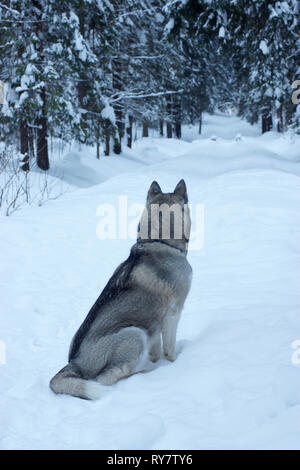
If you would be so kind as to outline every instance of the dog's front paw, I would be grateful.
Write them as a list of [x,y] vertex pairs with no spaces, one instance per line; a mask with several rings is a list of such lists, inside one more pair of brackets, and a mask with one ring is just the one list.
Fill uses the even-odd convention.
[[174,362],[176,359],[176,355],[174,354],[165,354],[165,358],[171,362]]
[[160,358],[161,357],[160,354],[154,353],[149,353],[149,358],[152,363],[156,363]]

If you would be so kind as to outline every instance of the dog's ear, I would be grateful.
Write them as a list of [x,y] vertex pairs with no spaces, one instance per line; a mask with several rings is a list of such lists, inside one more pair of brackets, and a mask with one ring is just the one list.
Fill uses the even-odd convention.
[[159,185],[156,181],[153,181],[149,189],[147,196],[147,200],[151,199],[151,198],[160,193],[162,193],[162,191]]
[[174,192],[174,194],[180,196],[184,201],[186,204],[188,201],[187,190],[185,182],[183,179],[181,179],[176,186]]

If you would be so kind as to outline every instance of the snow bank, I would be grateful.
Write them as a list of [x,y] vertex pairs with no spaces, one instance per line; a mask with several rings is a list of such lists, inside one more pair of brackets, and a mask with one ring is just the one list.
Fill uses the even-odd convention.
[[[298,240],[300,225],[299,141],[271,133],[259,137],[258,130],[233,117],[205,116],[201,139],[194,128],[184,128],[184,141],[151,138],[137,142],[132,150],[126,150],[123,155],[97,161],[90,151],[80,151],[75,166],[57,161],[57,166],[64,165],[64,177],[72,181],[72,190],[44,206],[23,209],[6,218],[1,217],[0,288],[1,304],[0,339],[5,346],[5,364],[1,363],[0,448],[5,449],[173,449],[257,448],[261,449],[300,448],[300,366],[292,362],[292,343],[300,339],[299,306],[300,253]],[[96,236],[97,219],[96,212],[100,203],[117,204],[120,195],[128,195],[128,204],[143,203],[150,183],[155,178],[164,191],[171,191],[182,176],[186,181],[192,207],[204,204],[204,247],[188,253],[194,272],[193,285],[180,321],[177,345],[177,359],[173,364],[161,359],[152,372],[133,376],[110,387],[98,402],[89,402],[66,396],[55,396],[48,387],[49,380],[66,362],[70,340],[117,265],[128,255],[132,240],[99,240]],[[83,166],[94,171],[84,173],[84,185],[81,170]]]

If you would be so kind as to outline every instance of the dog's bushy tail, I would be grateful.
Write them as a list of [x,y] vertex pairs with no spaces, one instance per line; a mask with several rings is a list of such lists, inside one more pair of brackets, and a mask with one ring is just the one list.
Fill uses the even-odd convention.
[[102,390],[101,389],[101,385],[95,381],[82,378],[76,367],[70,363],[59,371],[51,380],[49,385],[52,391],[57,394],[67,394],[84,399],[95,400],[100,398]]

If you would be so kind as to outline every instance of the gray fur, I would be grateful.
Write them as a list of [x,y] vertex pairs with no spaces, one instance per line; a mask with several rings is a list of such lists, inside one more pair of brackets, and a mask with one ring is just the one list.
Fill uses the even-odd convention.
[[[101,394],[101,385],[110,385],[143,369],[143,364],[148,357],[153,362],[159,361],[163,343],[163,355],[170,361],[175,361],[175,347],[177,327],[182,309],[191,284],[192,270],[186,258],[189,233],[178,239],[171,238],[165,239],[160,234],[154,239],[142,238],[139,232],[137,241],[133,246],[127,260],[118,267],[75,335],[70,346],[68,365],[56,374],[50,382],[51,389],[56,393],[63,393],[87,399],[98,398]],[[159,184],[153,181],[148,192],[146,206],[149,210],[151,204],[180,204],[189,231],[190,227],[190,218],[187,203],[186,184],[181,179],[173,193],[162,193]],[[162,220],[153,221],[149,216],[150,222],[160,224]]]

